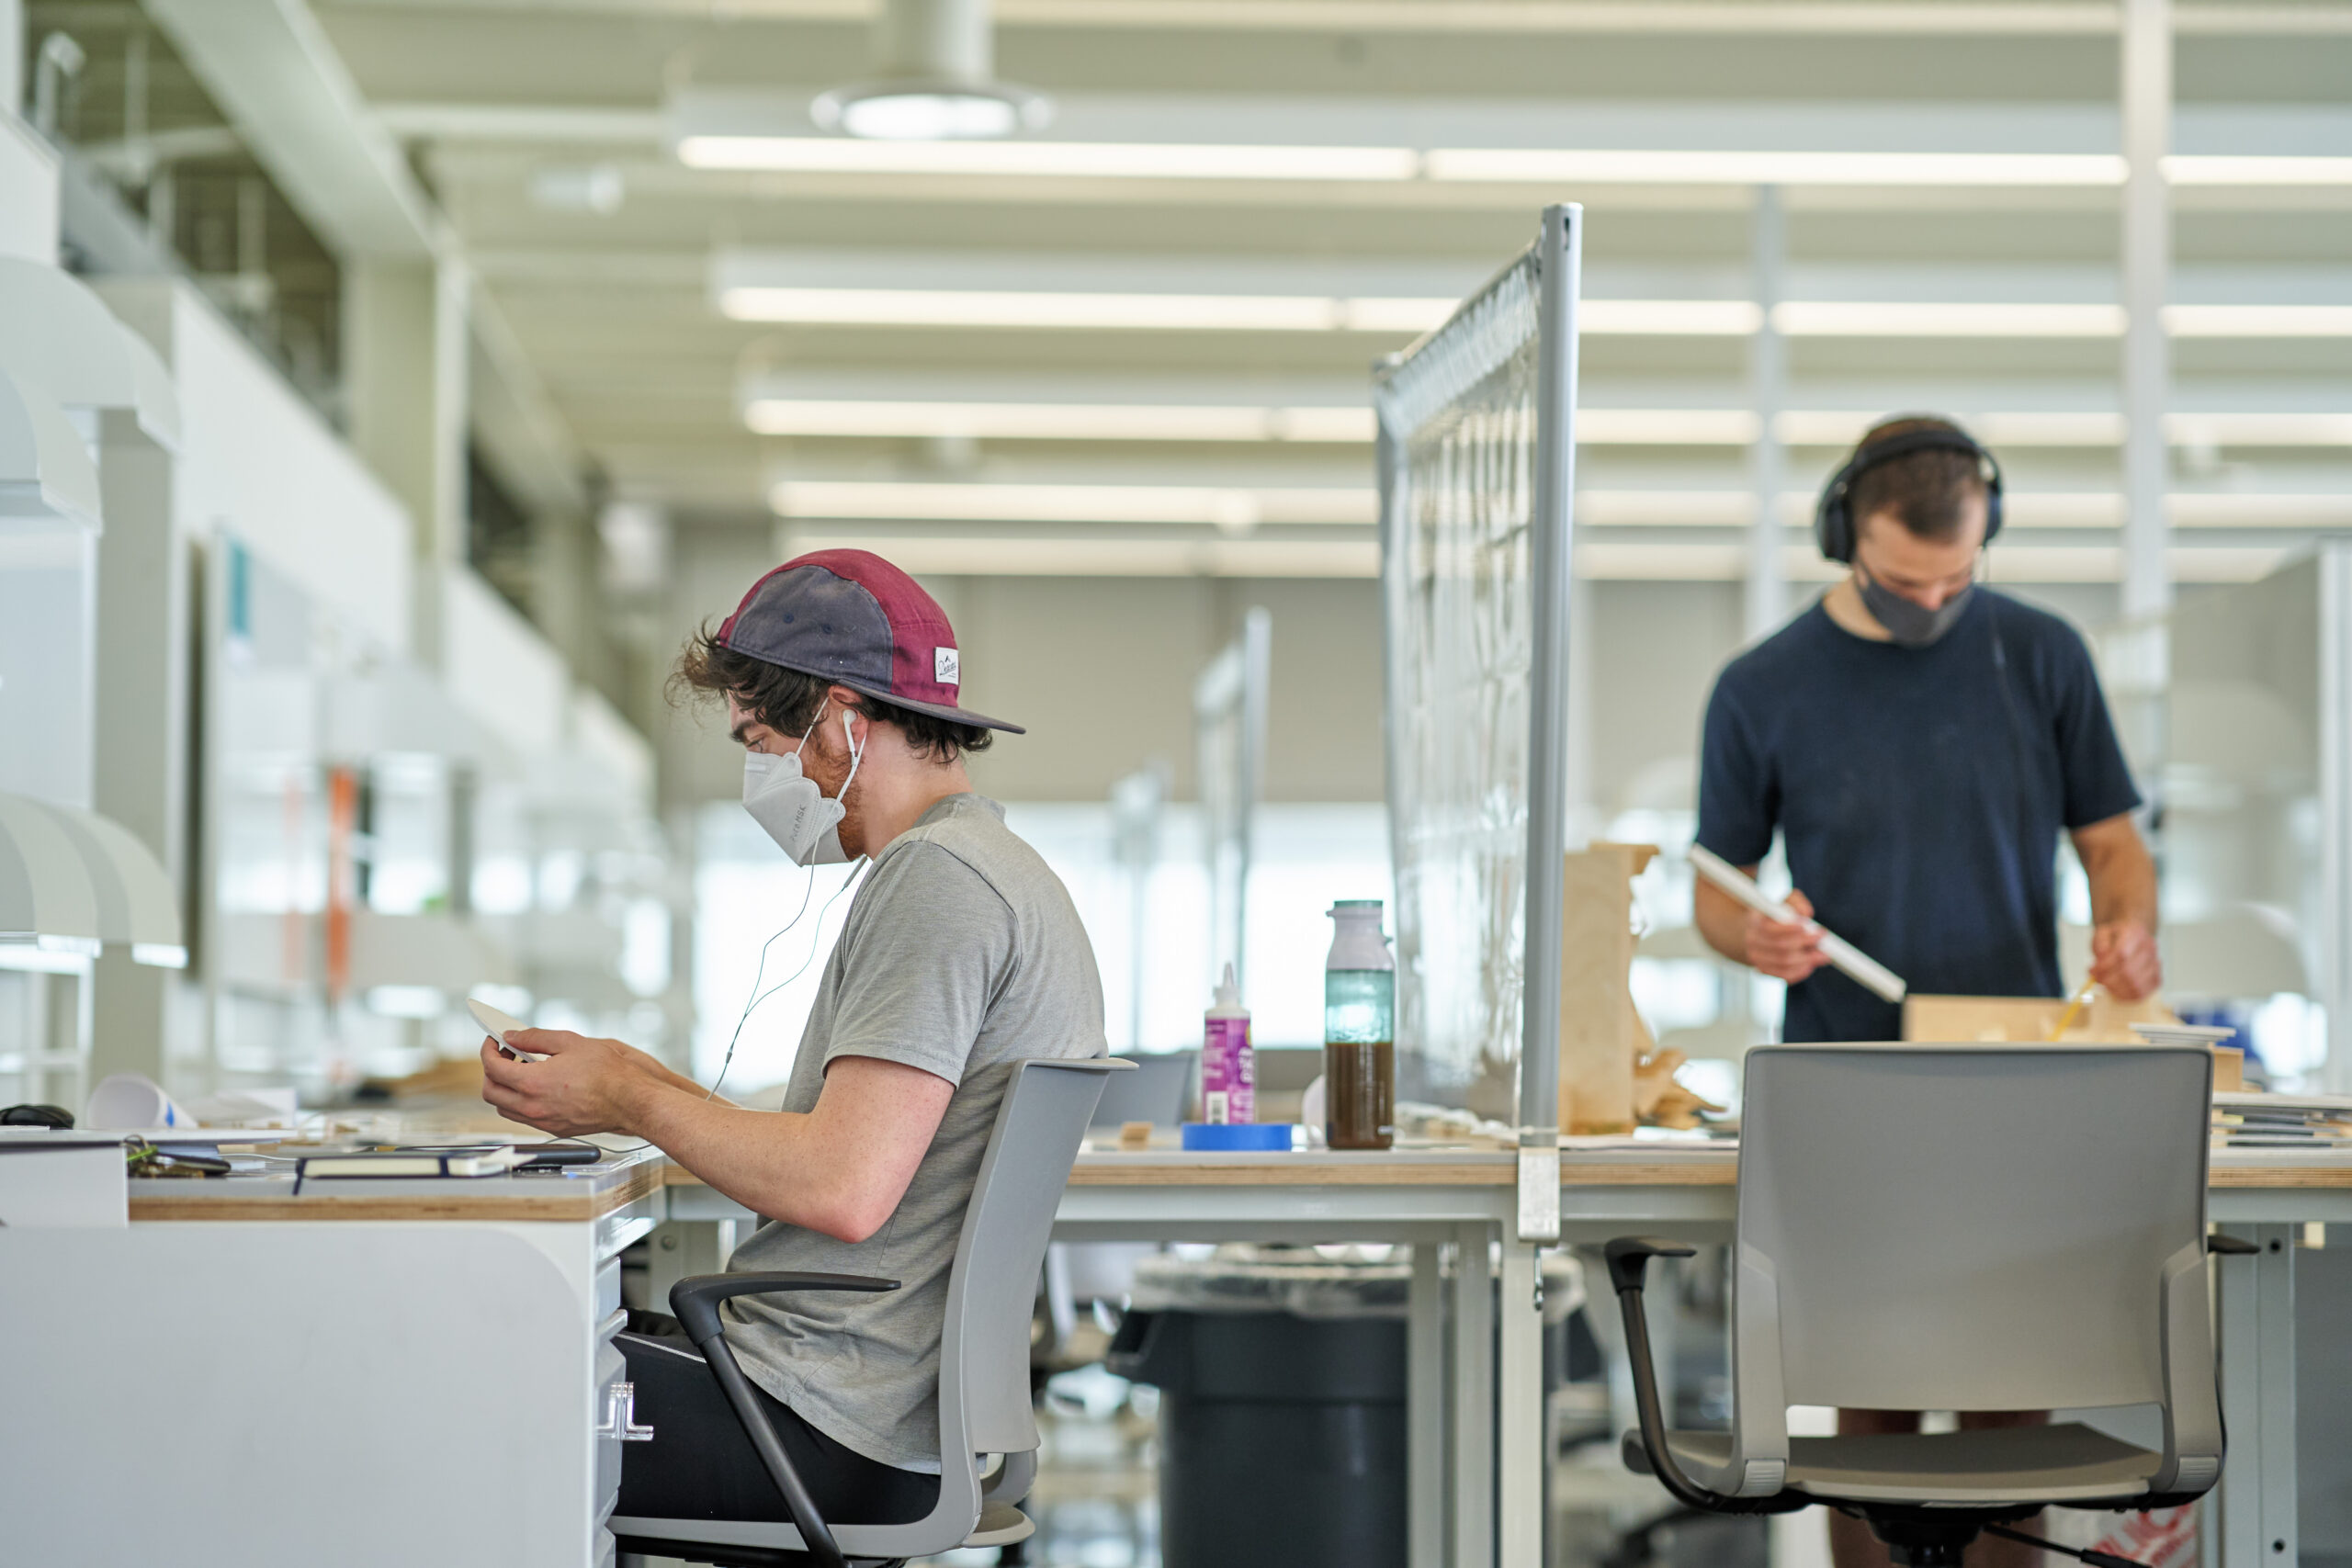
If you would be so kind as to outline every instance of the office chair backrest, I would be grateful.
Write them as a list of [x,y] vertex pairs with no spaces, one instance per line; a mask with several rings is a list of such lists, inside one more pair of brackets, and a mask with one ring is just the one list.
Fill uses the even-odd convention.
[[1135,1070],[1109,1077],[1091,1119],[1093,1126],[1114,1128],[1126,1122],[1140,1121],[1173,1127],[1182,1119],[1199,1072],[1199,1051],[1195,1049],[1114,1058],[1132,1063]]
[[1030,1330],[1042,1264],[1055,1213],[1107,1074],[1131,1068],[1104,1057],[1088,1060],[1035,1059],[1014,1064],[978,1176],[950,1274],[941,1366],[942,1456],[962,1451],[979,1454],[1027,1452],[1037,1446],[1029,1378]]
[[[1778,1350],[1785,1404],[1916,1410],[2031,1410],[2164,1403],[2162,1295],[2167,1261],[2203,1247],[2211,1059],[2201,1048],[1925,1045],[1760,1046],[1747,1056],[1738,1195],[1740,1355]],[[1777,1334],[1756,1314],[1777,1313]]]

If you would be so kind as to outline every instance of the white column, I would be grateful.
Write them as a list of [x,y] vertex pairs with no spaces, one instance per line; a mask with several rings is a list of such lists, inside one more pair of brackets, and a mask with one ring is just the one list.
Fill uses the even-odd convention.
[[1787,349],[1772,314],[1782,295],[1786,252],[1785,216],[1778,186],[1757,186],[1751,218],[1751,285],[1762,315],[1750,349],[1750,401],[1759,424],[1750,456],[1754,512],[1749,533],[1744,623],[1746,640],[1752,642],[1771,632],[1786,617],[1787,586],[1782,557],[1783,531],[1777,511],[1778,497],[1784,488],[1785,457],[1777,427],[1787,399]]
[[2169,206],[2161,161],[2168,150],[2172,94],[2172,41],[2170,0],[2128,0],[2124,7],[2120,81],[2123,148],[2127,164],[2121,243],[2123,294],[2127,318],[2123,359],[2123,405],[2126,422],[2121,611],[2126,623],[2158,615],[2169,608],[2172,593],[2166,561],[2168,455],[2164,424],[2169,385],[2169,352],[2162,318],[2168,290],[2170,258]]
[[370,258],[349,264],[344,273],[345,357],[351,440],[356,449],[407,507],[414,525],[418,562],[413,652],[422,664],[437,669],[440,647],[440,587],[444,570],[466,560],[466,464],[468,417],[468,279],[458,264]]
[[[137,836],[156,856],[177,887],[187,887],[192,859],[187,840],[194,675],[187,650],[192,643],[189,545],[174,525],[174,457],[144,434],[128,412],[102,415],[99,465],[108,518],[98,547],[96,708],[108,720],[96,727],[94,806]],[[124,1070],[166,1078],[166,1019],[178,973],[134,964],[122,947],[109,947],[97,963],[92,1058],[93,1078]]]

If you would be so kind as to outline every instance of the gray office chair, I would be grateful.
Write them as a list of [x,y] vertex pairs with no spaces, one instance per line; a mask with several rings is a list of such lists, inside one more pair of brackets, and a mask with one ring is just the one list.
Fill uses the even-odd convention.
[[[812,1561],[827,1568],[928,1555],[965,1546],[1001,1546],[1028,1538],[1035,1527],[1016,1506],[1034,1480],[1038,1437],[1031,1403],[1027,1350],[1040,1265],[1057,1204],[1105,1078],[1131,1065],[1100,1059],[1030,1059],[1015,1065],[982,1159],[949,1276],[940,1367],[941,1488],[937,1504],[925,1518],[906,1524],[830,1526],[820,1517],[723,1336],[718,1307],[730,1296],[804,1290],[885,1291],[898,1282],[851,1276],[746,1272],[694,1277],[679,1281],[669,1293],[673,1312],[705,1356],[797,1523],[616,1517],[608,1524],[624,1552],[745,1564]],[[986,1455],[1001,1461],[983,1483],[979,1460]]]
[[[1623,1439],[1628,1466],[1657,1476],[1685,1506],[1718,1513],[1780,1513],[1821,1504],[1865,1519],[1898,1564],[1952,1566],[1978,1533],[1999,1534],[2112,1567],[2127,1560],[2052,1546],[2008,1528],[2052,1503],[2078,1508],[2149,1509],[2190,1502],[2218,1480],[2224,1450],[2208,1294],[2206,1204],[2211,1059],[2201,1048],[1906,1044],[1760,1046],[1747,1056],[1738,1181],[1732,1355],[1734,1412],[1729,1432],[1668,1431],[1661,1414],[1641,1299],[1647,1258],[1691,1253],[1676,1242],[1621,1237],[1606,1248],[1634,1368],[1640,1429]],[[2014,1411],[2157,1405],[2163,1416],[2161,1447],[2148,1450],[2077,1423],[1931,1434],[1793,1438],[1786,1431],[1789,1404],[1903,1410]],[[2216,1235],[2212,1251],[2252,1250]]]

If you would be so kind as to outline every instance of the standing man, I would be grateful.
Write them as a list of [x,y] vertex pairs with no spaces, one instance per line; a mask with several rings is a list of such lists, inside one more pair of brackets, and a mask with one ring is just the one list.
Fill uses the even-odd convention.
[[[820,1512],[833,1523],[900,1523],[922,1517],[937,1500],[939,1469],[937,1390],[947,1278],[979,1163],[1016,1061],[1106,1055],[1102,991],[1091,948],[1065,887],[1036,852],[1005,828],[1001,807],[973,792],[961,758],[1013,726],[960,706],[960,656],[945,615],[912,579],[870,552],[836,549],[798,557],[757,581],[724,624],[688,641],[673,684],[725,703],[732,739],[745,750],[745,807],[796,863],[871,860],[824,970],[780,1112],[739,1108],[624,1043],[551,1030],[510,1031],[508,1043],[546,1061],[510,1060],[484,1043],[484,1099],[508,1118],[565,1137],[608,1131],[644,1139],[769,1222],[734,1251],[729,1269],[878,1276],[902,1281],[888,1294],[814,1292],[736,1298],[724,1308],[725,1335]],[[784,1503],[700,1354],[668,1318],[636,1314],[618,1338],[652,1440],[629,1448],[617,1512],[636,1517],[785,1519]]]
[[[2058,832],[2066,831],[2089,878],[2093,923],[2091,977],[2123,1001],[2146,998],[2159,987],[2154,867],[2129,814],[2139,806],[2087,649],[2065,622],[1976,582],[1984,547],[2000,530],[2001,475],[1989,453],[1947,420],[1902,417],[1873,428],[1823,492],[1815,525],[1823,554],[1851,571],[1785,627],[1724,667],[1708,704],[1702,739],[1697,842],[1752,874],[1780,831],[1796,891],[1789,902],[1928,994],[2061,996],[2056,950],[2055,857]],[[1817,928],[1773,923],[1702,880],[1694,911],[1702,934],[1717,952],[1788,983],[1784,1041],[1899,1040],[1901,1011],[1825,964]]]
[[[2094,925],[2090,977],[2126,1001],[2150,996],[2159,986],[2154,868],[2129,815],[2139,805],[2086,646],[2064,621],[1977,583],[1984,548],[2001,527],[2002,477],[1991,456],[1951,422],[1907,416],[1874,427],[1822,493],[1815,530],[1823,554],[1851,571],[1785,627],[1724,667],[1709,702],[1702,736],[1698,843],[1752,874],[1780,832],[1796,891],[1788,901],[1928,993],[2058,997],[2054,858],[2060,830],[2068,833],[2089,879]],[[1792,1042],[1899,1040],[1901,1010],[1825,964],[1818,926],[1778,924],[1700,881],[1695,919],[1717,952],[1789,983],[1781,1038]],[[1857,1519],[1830,1520],[1838,1568],[1887,1563],[1887,1551]],[[1842,1410],[1841,1434],[1917,1431],[1919,1412]],[[2030,1564],[2032,1549],[1988,1539],[1969,1548],[1971,1568]],[[2042,1413],[1971,1412],[1963,1427],[2040,1424]]]

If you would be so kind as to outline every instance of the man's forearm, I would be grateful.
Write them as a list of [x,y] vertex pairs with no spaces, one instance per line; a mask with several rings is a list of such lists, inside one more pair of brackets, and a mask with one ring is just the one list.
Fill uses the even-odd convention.
[[806,1146],[808,1115],[748,1110],[707,1097],[700,1087],[682,1078],[678,1084],[648,1085],[632,1107],[628,1134],[652,1143],[714,1189],[763,1216],[830,1233],[838,1218],[832,1208],[833,1184],[814,1169]]
[[2122,922],[2136,923],[2153,933],[2157,926],[2157,891],[2154,866],[2145,848],[2135,840],[2128,843],[2108,847],[2095,853],[2085,866],[2090,887],[2093,925],[2106,926]]
[[1746,909],[1732,898],[1702,879],[1695,886],[1693,916],[1703,940],[1718,953],[1736,963],[1747,964]]

